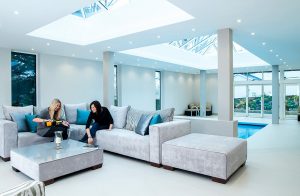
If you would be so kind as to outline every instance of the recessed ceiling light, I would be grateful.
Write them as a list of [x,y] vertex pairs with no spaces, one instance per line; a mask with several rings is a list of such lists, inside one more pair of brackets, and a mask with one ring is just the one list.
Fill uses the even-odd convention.
[[138,59],[137,57],[137,61],[140,61],[139,57]]
[[137,66],[140,66],[140,64],[137,64]]
[[13,13],[16,15],[19,15],[19,11],[15,10]]
[[192,28],[192,31],[195,32],[197,30],[194,28]]
[[107,49],[110,49],[111,47],[112,46],[107,46]]
[[115,52],[113,56],[115,57],[116,56]]
[[129,41],[129,44],[132,45],[134,43],[131,41]]
[[281,61],[284,59],[279,59]]
[[276,57],[279,57],[278,53],[277,55],[276,53]]
[[273,49],[268,50],[272,53],[273,51]]
[[48,46],[50,46],[50,43],[48,42],[45,44]]
[[237,19],[237,23],[241,23],[243,21],[241,19]]
[[100,58],[96,57],[96,61],[97,60]]
[[72,57],[75,57],[75,54],[72,54]]
[[254,36],[255,34],[255,32],[252,32],[251,35]]
[[283,64],[286,64],[286,62],[283,62]]
[[121,64],[124,62],[120,61],[120,65]]
[[88,51],[91,53],[93,53],[93,50],[91,49]]
[[36,49],[32,48],[30,49],[33,51]]
[[159,39],[162,37],[159,35],[155,36]]
[[265,46],[266,44],[266,42],[262,42],[262,45]]

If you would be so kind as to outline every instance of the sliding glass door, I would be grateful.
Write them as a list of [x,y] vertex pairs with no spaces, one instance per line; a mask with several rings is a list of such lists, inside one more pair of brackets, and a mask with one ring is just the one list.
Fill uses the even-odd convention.
[[264,116],[271,116],[272,112],[272,86],[270,85],[264,85],[263,87],[264,89],[263,98],[264,108],[263,106],[264,111],[264,113],[263,111]]
[[249,93],[248,104],[248,110],[249,116],[253,117],[257,117],[261,116],[262,98],[262,85],[249,85],[248,88]]
[[246,116],[246,109],[247,103],[246,105],[247,99],[246,101],[247,93],[247,89],[245,85],[234,86],[234,112],[236,116]]
[[286,117],[296,117],[294,116],[298,114],[297,113],[299,105],[299,84],[286,84],[285,89],[285,111]]

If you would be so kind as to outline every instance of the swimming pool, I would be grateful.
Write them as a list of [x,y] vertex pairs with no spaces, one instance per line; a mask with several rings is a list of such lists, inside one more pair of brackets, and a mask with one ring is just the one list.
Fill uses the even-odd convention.
[[260,130],[266,126],[267,126],[267,124],[259,123],[243,122],[239,122],[238,125],[238,137],[241,138],[246,139],[250,137]]

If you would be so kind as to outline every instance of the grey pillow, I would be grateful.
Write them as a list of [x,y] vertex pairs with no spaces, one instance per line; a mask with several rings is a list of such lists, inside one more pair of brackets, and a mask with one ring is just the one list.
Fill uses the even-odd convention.
[[17,128],[18,132],[28,132],[29,130],[27,126],[26,121],[25,115],[28,115],[25,113],[10,113],[10,115],[13,121],[17,124]]
[[152,118],[152,115],[151,114],[145,115],[147,114],[143,114],[140,118],[140,119],[135,129],[135,133],[136,133],[143,136],[149,134],[149,125]]
[[124,127],[126,123],[126,119],[128,111],[130,107],[130,106],[119,107],[115,106],[112,105],[109,110],[113,119],[114,123],[113,126],[114,128],[118,128],[120,129],[124,128]]
[[12,118],[10,114],[13,113],[18,113],[29,114],[33,114],[33,105],[22,107],[11,106],[7,106],[3,105],[2,107],[3,109],[3,113],[6,120],[8,120],[12,121]]
[[88,108],[86,103],[83,103],[79,104],[64,104],[64,109],[66,117],[66,119],[69,123],[74,124],[76,124],[77,120],[77,109],[85,110],[89,109]]
[[155,114],[159,114],[161,116],[162,120],[162,122],[168,122],[173,121],[174,114],[175,110],[175,108],[167,108],[169,109],[160,110],[155,112]]

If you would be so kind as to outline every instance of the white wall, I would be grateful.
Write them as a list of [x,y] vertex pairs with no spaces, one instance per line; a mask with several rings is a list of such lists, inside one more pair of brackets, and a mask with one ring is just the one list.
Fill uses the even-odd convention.
[[218,78],[217,74],[207,74],[206,77],[206,89],[207,96],[206,98],[208,103],[209,101],[212,105],[213,113],[216,114],[218,113]]
[[195,90],[194,83],[194,79],[193,75],[189,74],[180,73],[174,72],[165,72],[165,70],[162,74],[162,106],[163,108],[167,108],[174,107],[175,109],[175,114],[178,115],[184,114],[184,112],[187,108],[188,104],[193,103],[194,101],[194,88]]
[[80,59],[57,56],[42,54],[39,57],[39,101],[40,99],[39,106],[43,107],[48,106],[53,98],[59,98],[64,103],[69,103],[67,104],[75,103],[90,102],[94,100],[98,100],[102,103],[102,63],[97,61],[82,60]]
[[200,74],[196,74],[193,76],[194,80],[193,95],[193,103],[198,103],[199,105],[200,101]]
[[125,65],[121,65],[119,70],[120,70],[119,74],[120,84],[119,82],[120,95],[119,99],[120,103],[119,104],[123,106],[129,105],[134,108],[142,110],[148,110],[152,111],[155,110],[155,70]]
[[11,105],[11,50],[7,49],[0,48],[0,118],[4,118],[3,117],[2,105]]

